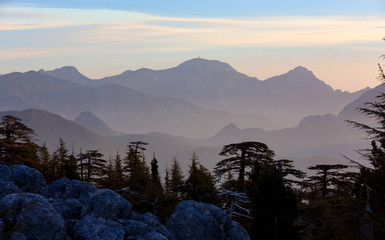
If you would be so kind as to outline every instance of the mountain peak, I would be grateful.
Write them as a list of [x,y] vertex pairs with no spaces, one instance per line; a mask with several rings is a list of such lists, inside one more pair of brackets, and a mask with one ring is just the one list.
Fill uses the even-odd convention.
[[313,77],[315,78],[315,74],[314,76],[313,72],[302,66],[298,66],[288,72],[287,74],[290,74],[298,76],[302,76]]
[[209,60],[201,58],[193,58],[195,59],[188,60],[179,65],[178,67],[185,69],[200,70],[204,70],[202,71],[215,69],[219,70],[231,72],[236,72],[236,70],[228,64],[217,60]]
[[93,131],[102,135],[109,136],[116,135],[117,132],[114,131],[110,129],[108,125],[102,120],[96,116],[92,113],[87,111],[86,111],[79,113],[79,116],[73,121]]
[[74,82],[83,84],[88,82],[90,79],[85,76],[79,72],[77,68],[73,66],[65,66],[63,67],[54,69],[56,70],[52,70],[46,71],[42,69],[38,72],[44,74],[61,79],[68,80]]

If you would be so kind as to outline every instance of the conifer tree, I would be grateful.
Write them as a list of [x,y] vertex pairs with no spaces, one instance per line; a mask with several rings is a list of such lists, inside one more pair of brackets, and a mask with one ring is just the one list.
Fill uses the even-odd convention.
[[310,179],[313,183],[319,190],[321,192],[322,198],[325,198],[330,191],[332,191],[332,189],[328,187],[331,185],[337,185],[338,183],[343,181],[344,173],[338,170],[345,169],[349,166],[338,164],[331,164],[325,165],[327,164],[324,165],[317,165],[309,167],[308,169],[313,170],[317,170],[316,176],[311,176]]
[[226,173],[230,171],[238,174],[238,188],[243,189],[245,185],[245,179],[247,175],[251,170],[255,163],[271,162],[274,156],[274,152],[268,148],[266,144],[258,142],[243,142],[233,144],[225,145],[220,153],[221,157],[222,156],[228,157],[227,158],[218,162],[214,169],[215,176],[219,179]]
[[98,184],[102,178],[106,173],[106,160],[102,159],[103,155],[102,153],[101,153],[97,150],[88,150],[83,154],[82,158],[84,161],[82,164],[86,174],[85,173],[84,180],[87,182],[97,183]]
[[60,139],[59,137],[59,145],[53,154],[54,161],[53,162],[58,165],[54,166],[56,169],[55,173],[56,172],[55,177],[58,179],[62,177],[65,177],[65,171],[69,164],[68,163],[68,157],[67,152],[68,154],[68,148],[67,150],[66,145],[61,137]]
[[80,153],[78,154],[76,159],[77,161],[78,170],[79,174],[79,179],[82,181],[86,180],[85,179],[85,158],[84,160],[85,155],[83,154],[82,149],[80,149]]
[[184,191],[184,178],[183,173],[181,169],[180,165],[176,158],[174,158],[173,162],[170,167],[170,173],[169,188],[172,195],[177,199],[182,199],[182,198]]
[[217,192],[215,186],[214,179],[209,170],[203,166],[199,163],[198,158],[195,151],[191,159],[191,163],[188,177],[186,181],[186,198],[191,199],[197,201],[202,201],[210,203],[214,203],[216,199]]
[[140,141],[132,142],[127,146],[128,150],[126,153],[126,158],[124,159],[125,163],[124,171],[126,174],[127,183],[131,190],[138,191],[145,191],[151,179],[150,175],[149,170],[145,162],[144,151],[146,150],[145,145],[148,145],[148,143]]
[[46,146],[46,145],[45,141],[41,147],[38,147],[38,151],[37,156],[38,154],[39,162],[41,167],[40,168],[41,173],[42,173],[47,181],[47,182],[51,182],[53,179],[53,175],[51,163],[51,156]]
[[[346,121],[351,125],[366,132],[371,140],[371,148],[361,151],[362,156],[369,161],[370,166],[359,164],[360,172],[359,180],[356,185],[359,188],[357,196],[361,203],[362,208],[365,209],[365,213],[368,223],[374,225],[374,239],[385,239],[385,230],[383,226],[385,225],[385,93],[379,92],[376,102],[368,102],[365,106],[358,109],[359,112],[365,115],[370,119],[376,122],[372,124],[368,123],[360,123],[353,121]],[[379,63],[379,80],[385,85],[385,76],[383,68]],[[385,54],[381,57],[385,60]],[[368,233],[369,237],[372,234]]]
[[156,158],[155,157],[155,153],[151,162],[151,186],[152,192],[159,194],[161,194],[163,191],[158,170],[158,162]]
[[247,194],[251,200],[252,216],[252,227],[250,232],[253,239],[299,239],[299,234],[294,224],[295,221],[298,217],[298,208],[295,194],[289,186],[285,186],[284,180],[280,171],[276,166],[270,163],[260,164],[256,163],[250,176],[250,180],[247,185]]
[[32,137],[34,134],[33,130],[22,123],[20,118],[15,117],[11,115],[4,115],[0,124],[0,163],[8,165],[17,164],[25,164],[31,167],[39,168],[39,160],[37,156],[38,147],[33,141]]

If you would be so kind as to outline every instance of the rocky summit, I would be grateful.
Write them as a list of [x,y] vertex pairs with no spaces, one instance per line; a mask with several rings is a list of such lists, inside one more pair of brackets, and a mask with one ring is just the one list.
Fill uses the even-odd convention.
[[143,214],[137,214],[133,211],[131,203],[110,189],[99,189],[93,184],[62,178],[47,185],[43,175],[37,170],[21,165],[15,165],[8,167],[0,164],[0,239],[77,240],[124,240],[135,239],[148,240],[152,239],[159,240],[180,240],[193,239],[246,240],[250,239],[246,231],[239,225],[231,221],[230,217],[215,206],[208,204],[191,201],[182,201],[175,209],[168,222],[167,227],[161,224],[155,216],[149,213]]

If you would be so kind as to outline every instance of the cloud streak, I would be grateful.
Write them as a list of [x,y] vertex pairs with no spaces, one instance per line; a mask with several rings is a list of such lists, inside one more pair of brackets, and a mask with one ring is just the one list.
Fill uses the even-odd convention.
[[[42,62],[52,63],[57,60],[56,68],[66,64],[75,64],[69,61],[103,64],[110,62],[114,67],[124,61],[130,61],[127,56],[136,56],[131,61],[143,66],[143,62],[153,61],[161,62],[170,55],[183,61],[193,53],[197,55],[203,53],[210,54],[217,59],[227,52],[227,57],[237,55],[244,57],[257,52],[261,49],[276,49],[268,54],[263,55],[264,63],[268,62],[267,57],[272,54],[276,59],[278,52],[292,58],[298,54],[310,64],[309,49],[314,53],[321,54],[326,59],[331,59],[337,56],[331,52],[328,56],[323,49],[347,49],[351,52],[370,54],[376,50],[380,56],[382,50],[378,44],[384,36],[385,16],[299,16],[228,18],[208,18],[168,17],[127,11],[92,9],[76,9],[21,7],[6,7],[0,10],[0,62],[4,66]],[[345,61],[343,53],[338,56],[338,61]],[[349,62],[355,59],[361,60],[356,56],[350,56]],[[277,59],[269,60],[274,65]],[[285,49],[286,53],[281,53],[280,49]],[[248,66],[251,70],[256,67]]]
[[[234,19],[188,18],[171,18],[123,11],[103,10],[81,10],[63,9],[24,8],[8,12],[0,27],[0,33],[5,31],[15,31],[47,29],[57,29],[60,36],[60,28],[65,28],[75,27],[72,33],[78,44],[96,43],[101,44],[120,43],[124,45],[131,43],[162,45],[184,44],[188,48],[222,46],[258,47],[291,46],[304,46],[338,44],[357,41],[366,42],[378,41],[382,34],[379,27],[385,25],[385,18],[380,16],[366,17],[340,17],[336,16],[316,17],[310,16],[306,17],[277,17]],[[84,27],[85,31],[79,31],[76,27]],[[57,45],[61,40],[57,39]],[[6,33],[12,35],[12,32]]]

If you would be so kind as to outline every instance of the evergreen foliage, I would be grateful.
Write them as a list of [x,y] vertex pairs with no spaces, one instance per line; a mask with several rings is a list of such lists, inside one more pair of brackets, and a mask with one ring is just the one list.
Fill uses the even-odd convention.
[[184,177],[179,163],[175,157],[170,167],[170,176],[171,174],[169,181],[169,191],[173,197],[174,197],[179,200],[181,200],[185,191]]
[[37,155],[38,147],[33,141],[34,131],[30,128],[22,123],[20,118],[10,115],[4,115],[0,123],[0,163],[7,165],[18,164],[24,164],[31,167],[39,169],[39,160]]
[[220,179],[226,173],[230,171],[234,173],[238,173],[238,183],[240,188],[243,188],[245,184],[245,178],[250,172],[255,162],[271,162],[274,156],[274,152],[268,148],[266,144],[258,142],[243,142],[233,144],[225,145],[220,153],[221,157],[222,156],[228,157],[226,159],[222,160],[215,165],[214,171],[215,175]]
[[215,187],[214,178],[211,174],[210,171],[199,163],[198,158],[195,151],[191,159],[191,163],[189,171],[189,175],[185,183],[186,185],[186,199],[191,199],[196,201],[200,201],[210,203],[216,202],[217,191]]
[[[360,123],[353,121],[349,121],[347,122],[353,126],[366,132],[371,140],[371,149],[367,149],[360,152],[369,162],[370,166],[359,165],[360,171],[360,175],[356,185],[356,192],[361,204],[362,208],[365,208],[365,217],[363,221],[366,224],[373,225],[374,238],[379,239],[385,239],[385,155],[385,93],[380,93],[377,97],[377,101],[366,103],[366,106],[358,109],[360,113],[364,114],[371,119],[375,120],[376,124],[372,125],[364,123]],[[379,63],[379,78],[385,85],[385,75],[382,67]]]
[[100,184],[100,181],[102,178],[106,173],[106,160],[102,159],[103,155],[103,154],[98,151],[100,150],[87,150],[86,153],[82,154],[81,159],[83,159],[81,164],[82,166],[81,167],[85,173],[83,177],[84,177],[84,181],[89,182],[95,183],[96,184]]

